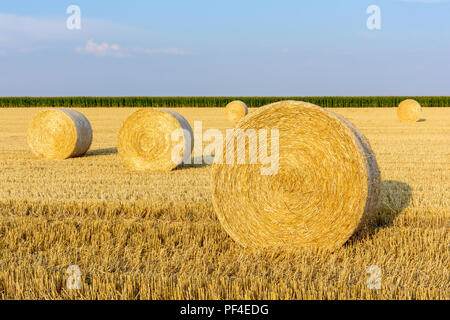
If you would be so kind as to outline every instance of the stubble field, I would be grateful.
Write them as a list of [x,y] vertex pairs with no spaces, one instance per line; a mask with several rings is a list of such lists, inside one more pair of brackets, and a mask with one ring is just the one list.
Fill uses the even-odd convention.
[[[116,140],[122,121],[136,109],[126,108],[98,108],[78,109],[88,117],[94,129],[94,139],[91,149],[85,157],[58,161],[38,160],[33,157],[26,144],[26,131],[31,118],[42,109],[37,108],[0,109],[0,298],[9,299],[296,299],[450,299],[450,293],[450,110],[443,108],[424,108],[424,121],[410,124],[397,121],[395,108],[363,108],[331,109],[354,123],[370,140],[382,174],[381,199],[376,213],[367,228],[355,236],[343,247],[332,253],[316,250],[275,251],[243,249],[224,232],[214,213],[211,202],[209,169],[207,165],[187,166],[168,173],[136,173],[125,168],[117,155]],[[203,121],[203,131],[209,128],[230,129],[233,124],[225,120],[225,110],[216,108],[176,108],[192,125],[195,120]],[[80,290],[69,290],[66,285],[69,265],[78,265],[81,271],[82,286]],[[381,271],[381,290],[370,290],[367,286],[367,267],[377,265]]]

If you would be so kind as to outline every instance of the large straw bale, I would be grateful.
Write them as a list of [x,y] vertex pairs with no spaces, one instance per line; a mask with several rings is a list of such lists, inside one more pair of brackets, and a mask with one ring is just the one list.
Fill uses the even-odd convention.
[[[342,117],[310,103],[294,101],[280,101],[260,108],[241,120],[236,127],[243,130],[240,134],[248,129],[279,129],[279,170],[273,175],[261,175],[262,164],[237,164],[235,151],[235,164],[214,163],[211,170],[213,205],[219,220],[229,235],[237,242],[246,247],[294,248],[301,247],[314,247],[332,250],[341,246],[358,230],[364,226],[376,207],[379,195],[380,175],[375,157],[367,140],[355,127]],[[234,141],[229,140],[223,150],[224,154],[236,146],[228,145]],[[249,139],[246,139],[245,150],[249,149]],[[257,147],[259,153],[260,142]],[[267,150],[271,150],[270,143]]]

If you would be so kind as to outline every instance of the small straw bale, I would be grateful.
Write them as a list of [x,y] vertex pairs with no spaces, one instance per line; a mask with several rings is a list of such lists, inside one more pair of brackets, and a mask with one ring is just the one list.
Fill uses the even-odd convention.
[[135,112],[125,120],[120,130],[118,138],[118,152],[121,159],[130,169],[138,171],[169,171],[184,163],[189,160],[193,149],[193,132],[191,126],[185,118],[176,112],[162,108],[144,108]]
[[402,122],[416,122],[420,119],[422,114],[421,105],[416,101],[412,99],[408,99],[401,102],[398,107],[397,110],[398,119]]
[[238,101],[233,101],[227,104],[226,108],[227,120],[232,121],[236,122],[248,114],[248,109],[245,103],[241,101],[237,100]]
[[27,136],[28,144],[31,150],[37,157],[47,159],[66,159],[72,157],[76,157],[84,155],[89,149],[91,145],[93,136],[92,128],[88,119],[81,113],[75,110],[60,108],[55,109],[50,109],[42,111],[33,118],[27,132]]
[[[241,120],[236,126],[239,132],[235,140],[228,140],[223,150],[224,158],[227,150],[236,149],[234,162],[212,163],[211,179],[213,206],[220,222],[228,234],[238,243],[245,247],[262,248],[294,248],[307,247],[334,250],[343,245],[351,236],[365,225],[377,206],[380,184],[380,175],[377,163],[368,141],[353,125],[342,117],[310,103],[295,101],[281,101],[260,108]],[[256,164],[240,164],[236,161],[239,145],[230,145],[251,129],[258,133],[262,129],[266,129],[268,142],[264,146],[269,154],[273,142],[269,136],[272,129],[277,129],[279,133],[278,170],[271,175],[262,175],[260,168],[268,166],[259,159]],[[245,139],[240,148],[247,152],[250,139]],[[260,142],[257,147],[257,155],[261,153]]]

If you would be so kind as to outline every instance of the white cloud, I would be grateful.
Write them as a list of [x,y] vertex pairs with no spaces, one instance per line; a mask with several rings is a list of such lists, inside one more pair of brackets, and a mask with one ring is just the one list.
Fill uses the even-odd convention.
[[[155,34],[150,31],[118,24],[105,20],[82,18],[82,26],[81,30],[68,30],[66,24],[67,15],[63,15],[59,18],[46,18],[27,16],[19,16],[0,12],[0,49],[10,52],[26,52],[40,50],[47,48],[67,48],[74,47],[74,43],[82,43],[89,39],[104,39],[109,42],[118,41],[116,39],[151,39]],[[108,48],[113,50],[115,48]]]
[[149,55],[158,54],[177,55],[189,55],[190,53],[185,50],[181,48],[171,48],[151,49],[137,48],[133,48],[131,51],[137,54],[142,54]]
[[95,55],[100,56],[104,56],[109,55],[121,57],[125,55],[124,54],[121,50],[120,46],[116,44],[111,44],[111,45],[106,42],[101,43],[97,43],[92,40],[88,40],[84,48],[77,48],[76,51],[82,53],[86,53]]
[[160,53],[166,54],[179,55],[184,55],[188,54],[184,49],[178,48],[166,48],[164,49],[160,49]]
[[[68,16],[61,16],[61,18],[45,18],[26,16],[18,16],[0,12],[0,54],[5,55],[18,52],[25,53],[29,53],[51,48],[63,48],[71,50],[75,49],[76,52],[98,56],[131,57],[137,55],[151,55],[155,54],[176,55],[184,55],[189,54],[184,49],[175,47],[165,48],[148,49],[140,45],[139,47],[123,46],[116,43],[124,42],[129,43],[134,39],[137,43],[141,43],[143,38],[150,40],[154,38],[155,34],[150,31],[117,24],[103,20],[82,18],[82,26],[81,30],[68,30],[66,26],[66,20]],[[102,39],[102,42],[96,42],[92,39]],[[80,47],[83,42],[86,45]]]
[[76,48],[77,53],[91,54],[97,56],[103,56],[126,57],[131,57],[137,55],[152,55],[156,54],[175,55],[185,55],[189,54],[184,49],[178,48],[147,49],[143,48],[133,47],[135,48],[124,48],[117,44],[110,44],[106,42],[97,43],[93,40],[88,40],[85,46],[81,48]]
[[25,49],[36,45],[35,42],[44,42],[50,39],[61,39],[63,29],[57,27],[57,21],[38,19],[26,16],[18,16],[0,13],[0,46],[3,50],[10,49]]

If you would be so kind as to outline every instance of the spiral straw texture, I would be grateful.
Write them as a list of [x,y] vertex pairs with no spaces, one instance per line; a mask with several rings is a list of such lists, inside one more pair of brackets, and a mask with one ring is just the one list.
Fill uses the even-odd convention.
[[67,109],[49,109],[41,112],[34,117],[28,129],[27,136],[28,144],[33,154],[41,158],[50,159],[64,159],[72,157],[82,156],[87,152],[91,145],[93,136],[91,124],[83,114],[75,110]]
[[227,103],[226,109],[227,119],[230,121],[232,121],[236,122],[248,114],[248,109],[245,103],[241,101],[233,101],[228,104]]
[[398,117],[401,122],[416,122],[420,119],[422,114],[421,106],[417,101],[410,99],[408,99],[403,101],[398,105],[397,112]]
[[[119,133],[118,140],[118,152],[123,162],[131,169],[141,171],[168,171],[173,169],[190,159],[191,153],[193,149],[193,134],[191,126],[186,119],[177,113],[167,109],[145,108],[135,112],[125,120]],[[173,138],[174,130],[182,133],[179,140]]]
[[[236,164],[236,156],[240,147],[224,146],[224,156],[227,148],[236,148],[234,164],[212,164],[212,185],[213,205],[220,221],[227,233],[236,241],[245,247],[262,247],[283,248],[312,247],[332,250],[341,246],[359,229],[363,226],[376,207],[379,195],[380,175],[375,157],[367,140],[359,131],[344,118],[310,103],[291,101],[280,101],[260,108],[239,122],[236,127],[244,130],[279,129],[279,162],[278,173],[271,175],[260,175],[260,169],[262,165],[259,158],[257,164]],[[249,148],[249,142],[246,138],[245,149]],[[271,150],[269,142],[266,150]],[[258,155],[261,146],[258,142]]]

